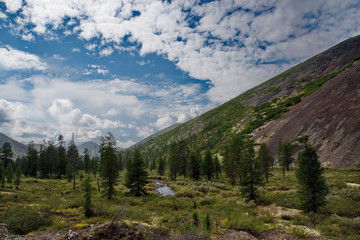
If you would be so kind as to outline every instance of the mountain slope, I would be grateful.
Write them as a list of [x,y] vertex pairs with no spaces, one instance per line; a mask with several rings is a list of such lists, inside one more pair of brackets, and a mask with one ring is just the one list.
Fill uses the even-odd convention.
[[[360,131],[356,129],[358,122],[352,116],[357,116],[359,95],[359,82],[360,76],[358,70],[360,51],[360,35],[349,39],[282,73],[220,106],[170,131],[160,135],[138,146],[142,151],[149,151],[149,155],[165,155],[167,151],[167,146],[170,141],[187,138],[191,144],[195,144],[202,149],[210,148],[220,152],[235,134],[240,133],[253,134],[255,139],[268,142],[274,154],[277,150],[276,144],[280,135],[287,141],[294,141],[298,136],[309,135],[309,142],[314,144],[319,152],[321,161],[331,162],[330,166],[339,167],[345,167],[358,166],[360,160],[353,148],[358,140],[358,135]],[[324,118],[333,119],[329,121],[320,121],[320,124],[313,124]],[[342,143],[344,138],[348,138],[346,146]],[[345,79],[353,79],[345,86]],[[302,112],[306,103],[307,114]],[[337,112],[338,118],[329,114]],[[337,157],[329,157],[336,152]],[[298,117],[294,117],[297,108]],[[312,127],[307,127],[309,123],[313,123]],[[351,155],[350,160],[344,160]],[[328,137],[319,137],[321,134]],[[330,142],[329,148],[325,145]],[[297,128],[292,125],[296,123]],[[303,114],[305,118],[300,118]]]
[[27,147],[26,145],[19,142],[11,138],[0,132],[0,147],[2,147],[3,143],[8,142],[9,142],[11,146],[15,156],[20,155],[25,155],[27,151]]

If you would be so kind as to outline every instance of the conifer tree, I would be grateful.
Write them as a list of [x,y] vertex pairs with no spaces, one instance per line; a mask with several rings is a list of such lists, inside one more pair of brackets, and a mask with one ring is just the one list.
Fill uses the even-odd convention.
[[219,179],[219,174],[221,174],[221,166],[219,160],[217,156],[215,156],[214,159],[214,171],[216,175],[216,178]]
[[1,157],[2,163],[5,169],[7,168],[8,164],[9,164],[13,161],[12,160],[13,153],[11,145],[9,142],[4,142],[1,149]]
[[137,148],[134,153],[133,158],[128,162],[127,166],[126,181],[125,183],[126,187],[130,189],[130,194],[132,194],[136,196],[140,196],[146,193],[145,189],[145,185],[149,182],[148,179],[148,173],[146,170],[145,162],[144,162],[140,152]]
[[124,169],[124,165],[122,155],[121,153],[118,153],[118,163],[119,171],[122,171]]
[[306,144],[303,149],[299,154],[298,159],[298,168],[296,172],[296,175],[299,186],[299,195],[302,209],[306,212],[318,212],[320,208],[326,204],[326,196],[329,192],[328,186],[323,175],[324,170],[318,160],[318,156],[315,149],[309,144]]
[[179,150],[177,142],[171,142],[169,148],[169,155],[168,159],[169,169],[170,179],[174,181],[176,180],[179,169],[179,159],[178,152]]
[[76,183],[76,179],[77,163],[79,159],[79,155],[78,150],[76,145],[75,144],[74,135],[73,133],[72,139],[69,145],[67,154],[68,158],[68,165],[67,170],[69,175],[67,176],[71,176],[73,180],[73,189],[75,189]]
[[243,137],[241,136],[234,136],[230,145],[225,147],[224,160],[224,170],[226,175],[229,179],[231,184],[234,186],[238,177],[240,180],[241,159],[242,152],[243,146]]
[[165,174],[165,162],[164,158],[160,157],[158,167],[158,173],[161,177],[162,176]]
[[282,143],[280,138],[279,140],[278,153],[278,159],[283,171],[283,175],[285,176],[285,170],[289,171],[290,169],[290,167],[294,160],[292,157],[292,155],[293,147],[291,143],[287,142]]
[[66,174],[67,166],[67,157],[66,150],[64,146],[65,143],[62,135],[59,135],[58,140],[59,146],[57,149],[57,155],[58,161],[57,170],[58,178],[61,178],[61,176]]
[[185,179],[187,171],[187,166],[189,154],[189,150],[187,142],[185,140],[181,140],[177,143],[178,147],[178,153],[177,151],[178,158],[179,170],[179,174],[182,174],[184,177]]
[[26,157],[27,161],[27,163],[28,175],[31,177],[36,177],[37,175],[38,156],[38,154],[37,150],[32,146],[34,145],[29,145],[28,148]]
[[85,148],[84,153],[84,167],[85,173],[88,173],[86,174],[90,173],[91,168],[89,167],[91,167],[90,164],[90,158],[89,153],[87,148]]
[[116,196],[115,186],[117,183],[119,174],[118,169],[118,163],[115,146],[116,146],[116,141],[113,135],[109,132],[106,136],[101,138],[100,149],[101,158],[100,159],[100,176],[102,177],[105,194],[110,201],[115,194]]
[[258,152],[258,160],[262,165],[262,169],[267,183],[269,177],[270,167],[273,165],[274,159],[270,154],[270,151],[266,144],[267,143],[262,143]]
[[0,163],[0,177],[1,187],[4,187],[5,181],[5,179],[6,173],[2,163]]
[[84,213],[87,218],[91,217],[93,214],[93,212],[91,208],[92,207],[91,196],[91,179],[89,175],[87,175],[82,185],[82,189],[84,192],[84,209]]
[[21,170],[20,166],[18,166],[15,172],[15,182],[16,190],[18,190],[21,180]]
[[205,175],[206,175],[208,180],[211,180],[213,173],[214,169],[212,157],[210,150],[211,149],[207,149],[204,157],[203,166],[203,171]]
[[7,181],[8,183],[12,183],[13,178],[14,176],[14,172],[11,164],[8,164],[6,170],[6,175]]
[[249,202],[251,200],[256,200],[258,197],[258,192],[257,190],[259,185],[262,184],[263,179],[262,176],[261,165],[259,161],[255,158],[254,147],[253,149],[254,143],[250,140],[245,140],[244,147],[242,153],[242,167],[241,172],[242,176],[240,182],[241,187],[243,196],[245,196]]
[[189,156],[189,174],[191,178],[195,181],[197,181],[200,179],[201,171],[201,157],[199,151],[195,150],[191,152]]

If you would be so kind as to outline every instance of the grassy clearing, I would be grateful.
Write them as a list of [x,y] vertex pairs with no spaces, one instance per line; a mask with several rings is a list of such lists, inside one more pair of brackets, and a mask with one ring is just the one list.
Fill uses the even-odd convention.
[[[118,214],[121,221],[125,221],[129,224],[141,223],[149,227],[153,233],[160,235],[171,234],[180,238],[193,237],[197,239],[207,239],[230,229],[246,231],[256,236],[267,230],[284,230],[304,239],[313,234],[336,239],[357,239],[360,229],[360,188],[346,185],[352,183],[360,184],[360,171],[356,169],[350,170],[338,170],[330,169],[326,170],[326,178],[331,190],[328,196],[328,203],[322,210],[321,214],[311,215],[302,213],[298,208],[299,204],[296,191],[297,185],[294,171],[287,172],[285,178],[280,170],[274,168],[269,183],[260,188],[260,201],[246,203],[240,195],[240,189],[238,185],[233,186],[227,183],[225,178],[215,179],[211,182],[205,181],[194,182],[183,178],[175,182],[167,181],[168,185],[177,192],[176,197],[162,197],[153,193],[154,187],[152,183],[147,185],[148,195],[141,197],[131,197],[126,194],[128,190],[121,183],[117,187],[117,195],[113,200],[109,201],[102,197],[103,193],[97,191],[96,179],[92,179],[92,199],[94,216],[90,218],[85,218],[83,208],[83,194],[81,190],[81,181],[77,182],[76,190],[72,190],[72,184],[65,180],[23,178],[19,191],[9,184],[0,190],[0,216],[1,222],[5,222],[10,230],[21,234],[48,229],[53,230],[59,230],[65,228],[78,228],[96,223],[104,223],[110,221]],[[211,224],[210,232],[203,226],[202,221],[208,213]],[[195,224],[193,217],[195,204],[199,221]],[[20,219],[24,227],[19,229]],[[124,182],[122,176],[119,182]],[[154,172],[152,177],[157,177]]]

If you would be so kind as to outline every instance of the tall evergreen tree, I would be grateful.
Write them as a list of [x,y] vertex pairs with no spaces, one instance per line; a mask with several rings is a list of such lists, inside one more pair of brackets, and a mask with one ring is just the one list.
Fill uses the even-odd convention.
[[263,180],[260,162],[255,158],[254,147],[253,149],[254,143],[250,140],[245,140],[244,147],[242,153],[242,167],[241,172],[242,176],[240,182],[241,187],[243,196],[244,196],[249,200],[256,200],[258,196],[258,187],[262,182]]
[[0,163],[0,177],[1,187],[4,187],[5,181],[6,172],[4,168],[2,163]]
[[89,153],[87,148],[85,148],[84,153],[84,169],[86,174],[87,172],[87,174],[91,172],[90,159]]
[[14,181],[16,188],[16,190],[18,190],[21,180],[21,170],[20,166],[18,166],[15,172],[15,183]]
[[58,160],[57,169],[58,178],[61,178],[61,176],[66,174],[67,164],[67,157],[66,150],[64,146],[65,143],[64,138],[62,135],[59,135],[58,140],[59,145],[57,149],[57,156]]
[[298,159],[298,168],[296,172],[296,175],[299,186],[299,191],[298,191],[301,202],[302,209],[306,212],[318,212],[320,207],[324,206],[326,203],[326,195],[330,192],[323,175],[324,170],[318,160],[318,156],[315,149],[309,144],[306,144],[303,149],[299,154]]
[[100,161],[100,175],[102,179],[105,193],[109,201],[116,194],[115,187],[117,183],[119,174],[118,169],[118,163],[115,146],[116,146],[116,141],[113,135],[109,132],[106,136],[101,138],[100,143],[100,152],[101,156]]
[[76,181],[77,163],[79,159],[79,155],[77,147],[75,143],[74,136],[74,134],[73,133],[72,139],[68,147],[67,155],[68,157],[68,166],[67,170],[69,175],[67,176],[71,176],[73,180],[73,189],[75,189],[76,183]]
[[153,158],[150,165],[150,170],[155,170],[156,168],[156,162],[155,158]]
[[216,174],[216,178],[219,179],[219,174],[221,174],[221,165],[217,156],[215,156],[214,159],[214,173]]
[[82,185],[82,189],[84,192],[84,207],[84,213],[87,218],[91,217],[93,215],[91,198],[91,179],[89,175],[88,174],[84,181]]
[[169,148],[169,155],[168,159],[169,169],[170,179],[174,181],[176,180],[179,169],[179,165],[178,146],[177,142],[171,142]]
[[158,167],[158,173],[161,177],[162,176],[165,174],[165,162],[164,158],[160,157]]
[[148,179],[148,173],[146,170],[146,166],[140,152],[137,148],[134,153],[133,158],[128,162],[127,166],[126,181],[125,183],[126,187],[130,189],[130,193],[136,196],[140,196],[146,193],[145,189],[145,185],[149,182]]
[[270,172],[270,167],[273,165],[274,159],[270,154],[270,151],[266,144],[267,143],[262,143],[258,152],[258,160],[262,165],[262,169],[267,183],[268,181],[268,180]]
[[1,149],[1,157],[2,163],[5,169],[7,168],[8,164],[10,164],[12,161],[13,153],[11,145],[9,142],[4,142]]
[[240,178],[241,158],[243,146],[243,137],[241,136],[234,136],[230,145],[225,147],[224,160],[224,170],[226,175],[229,179],[231,184],[235,185],[237,179],[241,179]]
[[180,164],[180,170],[179,174],[182,174],[184,177],[185,179],[187,172],[187,166],[189,155],[189,150],[187,141],[183,140],[180,140],[178,143],[179,147],[178,148],[178,152]]
[[214,170],[214,167],[211,153],[210,149],[207,149],[204,157],[203,166],[203,171],[206,176],[208,180],[211,180]]
[[14,176],[14,172],[11,164],[8,164],[6,170],[6,175],[7,181],[8,183],[12,183],[13,178]]
[[289,171],[290,169],[290,167],[294,160],[292,157],[293,146],[291,143],[287,142],[282,142],[282,140],[283,139],[279,138],[278,143],[278,151],[277,158],[278,156],[278,161],[282,168],[283,174],[285,177],[285,170]]
[[198,150],[193,150],[189,155],[189,174],[191,178],[195,181],[197,181],[200,179],[201,171],[201,156]]

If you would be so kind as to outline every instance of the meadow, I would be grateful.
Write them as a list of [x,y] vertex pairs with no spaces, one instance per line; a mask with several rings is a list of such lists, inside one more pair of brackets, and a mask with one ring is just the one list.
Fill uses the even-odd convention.
[[[246,202],[240,193],[240,186],[228,184],[224,175],[210,181],[201,180],[196,182],[179,177],[176,181],[170,181],[165,177],[160,177],[154,172],[150,173],[150,183],[146,186],[148,194],[141,197],[134,197],[127,194],[128,190],[124,185],[124,172],[121,173],[117,187],[117,194],[113,200],[107,200],[99,190],[96,180],[92,175],[92,201],[93,217],[85,218],[83,207],[84,198],[81,184],[85,174],[81,172],[77,179],[76,190],[72,190],[72,184],[66,180],[54,179],[39,179],[22,177],[18,191],[13,184],[6,182],[4,187],[0,189],[0,222],[6,223],[9,231],[13,233],[30,236],[40,231],[49,231],[54,233],[66,229],[82,229],[92,225],[106,223],[115,220],[127,228],[141,230],[144,237],[159,239],[169,237],[183,239],[216,239],[230,229],[240,231],[245,231],[259,238],[267,231],[280,230],[290,233],[300,239],[307,239],[311,236],[318,236],[334,239],[359,239],[360,233],[360,169],[325,169],[326,180],[330,188],[330,192],[327,198],[327,205],[317,214],[306,214],[299,210],[299,202],[297,194],[297,183],[294,170],[288,171],[284,177],[280,169],[272,169],[269,183],[265,183],[259,190],[260,196],[257,202]],[[178,193],[173,197],[163,197],[156,194],[153,181],[157,179],[166,180],[167,184]]]

